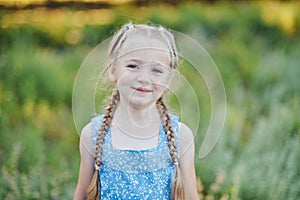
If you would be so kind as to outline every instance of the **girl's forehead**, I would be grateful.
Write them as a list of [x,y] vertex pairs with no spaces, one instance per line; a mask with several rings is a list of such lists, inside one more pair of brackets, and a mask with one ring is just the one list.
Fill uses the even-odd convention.
[[119,61],[124,62],[133,62],[137,64],[149,63],[163,65],[169,66],[170,65],[170,61],[169,54],[166,50],[151,48],[142,48],[138,49],[134,49],[126,52],[119,57]]

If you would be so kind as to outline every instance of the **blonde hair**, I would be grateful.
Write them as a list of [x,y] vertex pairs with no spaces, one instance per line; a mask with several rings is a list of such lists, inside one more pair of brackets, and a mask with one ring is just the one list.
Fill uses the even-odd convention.
[[175,69],[178,65],[178,56],[177,49],[175,43],[174,37],[173,37],[172,33],[165,28],[161,26],[152,26],[144,24],[136,24],[128,23],[123,26],[114,36],[111,41],[109,46],[108,55],[109,59],[112,61],[117,60],[120,55],[120,53],[124,44],[128,39],[129,38],[133,38],[140,35],[146,38],[152,39],[156,39],[160,41],[165,44],[168,48],[168,52],[170,53],[170,67]]
[[[121,51],[124,44],[130,37],[140,35],[149,38],[156,39],[164,43],[168,47],[170,54],[170,67],[175,69],[178,65],[178,56],[177,49],[175,44],[175,40],[171,32],[161,26],[153,26],[142,24],[136,24],[128,23],[123,26],[114,36],[111,41],[109,48],[108,55],[109,59],[112,60],[117,59]],[[99,172],[101,163],[102,153],[102,147],[106,133],[108,129],[111,124],[114,113],[120,100],[119,92],[116,89],[113,94],[110,102],[104,114],[103,120],[98,135],[96,146],[95,171],[87,192],[88,192],[88,200],[100,200],[100,181]],[[172,200],[184,200],[184,190],[179,166],[178,153],[175,141],[175,136],[172,128],[172,124],[169,116],[167,107],[161,96],[157,101],[156,105],[163,123],[164,129],[167,136],[168,142],[169,152],[175,167],[174,178],[172,184]]]

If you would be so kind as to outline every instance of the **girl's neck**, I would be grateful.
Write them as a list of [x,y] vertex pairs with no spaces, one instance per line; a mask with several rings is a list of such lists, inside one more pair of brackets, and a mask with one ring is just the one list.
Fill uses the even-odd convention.
[[145,107],[147,108],[140,109],[142,108],[136,109],[134,108],[124,104],[120,103],[114,115],[114,119],[119,123],[124,124],[130,124],[137,127],[141,128],[145,128],[149,126],[154,123],[159,123],[160,121],[160,117],[157,109],[155,105],[155,104]]

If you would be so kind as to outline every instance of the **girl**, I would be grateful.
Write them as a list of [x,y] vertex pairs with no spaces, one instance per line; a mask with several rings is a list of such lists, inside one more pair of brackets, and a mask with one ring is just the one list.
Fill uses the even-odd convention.
[[108,73],[110,81],[116,84],[116,88],[113,94],[109,105],[103,115],[96,116],[82,130],[80,141],[80,149],[81,159],[78,183],[74,196],[74,200],[90,199],[118,199],[129,200],[133,199],[166,200],[197,200],[196,178],[194,166],[194,145],[192,132],[186,125],[178,121],[178,117],[168,113],[167,107],[163,100],[163,93],[170,85],[173,71],[178,65],[178,55],[173,35],[165,28],[146,25],[127,23],[113,37],[109,48]]

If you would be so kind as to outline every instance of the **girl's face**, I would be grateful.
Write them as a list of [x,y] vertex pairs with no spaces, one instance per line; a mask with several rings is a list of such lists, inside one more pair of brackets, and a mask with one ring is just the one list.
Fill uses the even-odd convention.
[[169,52],[167,46],[157,39],[151,39],[140,36],[126,41],[125,42],[119,54],[120,56],[109,68],[109,76],[111,81],[117,83],[117,89],[119,90],[121,102],[125,101],[132,107],[136,109],[146,108],[148,106],[154,103],[162,96],[165,89],[169,87],[172,75],[172,70],[170,66]]

